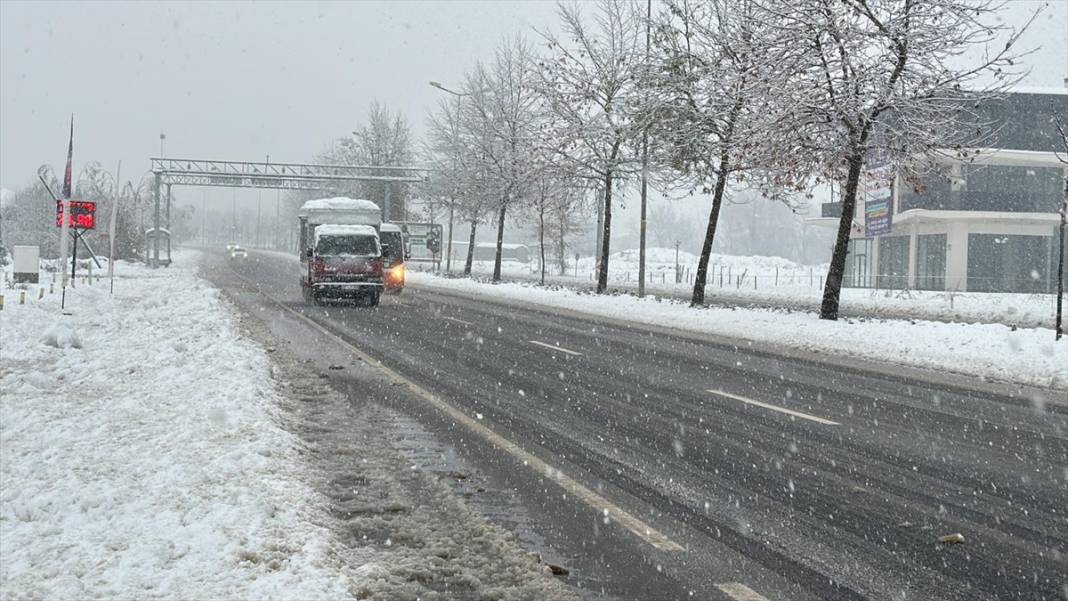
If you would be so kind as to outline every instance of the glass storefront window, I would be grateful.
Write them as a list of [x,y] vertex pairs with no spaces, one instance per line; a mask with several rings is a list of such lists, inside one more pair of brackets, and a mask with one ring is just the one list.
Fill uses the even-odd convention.
[[946,254],[946,234],[936,234],[934,235],[921,235],[917,237],[917,265],[916,288],[920,290],[945,290]]
[[909,238],[901,236],[883,237],[879,238],[878,272],[877,276],[876,287],[880,288],[903,289],[908,287],[908,266]]
[[872,239],[850,239],[843,280],[843,287],[865,288],[871,287],[871,277]]
[[968,238],[968,290],[984,292],[1051,292],[1055,283],[1050,277],[1051,256],[1051,236],[1033,236],[986,234],[970,234]]

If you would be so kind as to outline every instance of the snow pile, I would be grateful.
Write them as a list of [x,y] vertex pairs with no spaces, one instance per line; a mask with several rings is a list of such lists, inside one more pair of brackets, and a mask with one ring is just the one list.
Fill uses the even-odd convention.
[[111,297],[104,282],[67,291],[68,316],[60,315],[58,293],[21,305],[9,303],[0,314],[0,447],[0,597],[7,599],[290,598],[346,598],[349,583],[339,576],[319,506],[295,447],[297,439],[279,427],[266,353],[239,337],[225,303],[184,267],[154,270],[126,265]]
[[[843,288],[840,305],[844,311],[879,317],[993,323],[1032,327],[1052,324],[1056,298],[1053,294],[894,290],[866,288]],[[828,265],[802,265],[780,257],[720,255],[713,253],[710,258],[705,297],[711,302],[754,304],[812,311],[818,310]],[[675,284],[675,249],[649,248],[647,252],[647,290],[654,293],[689,299],[696,271],[697,256],[680,251],[679,262],[681,283]],[[633,290],[637,288],[638,266],[638,250],[630,249],[612,254],[609,264],[609,281],[612,287]],[[595,281],[593,257],[582,257],[576,273],[574,262],[570,260],[568,271],[561,275],[557,264],[550,258],[547,262],[547,282],[574,287],[591,287]],[[530,265],[502,264],[502,275],[512,279],[537,280],[541,276],[535,260]],[[492,274],[493,262],[475,262],[471,270],[477,274]],[[453,273],[462,272],[463,260],[454,258],[452,268]]]
[[1018,329],[998,324],[972,324],[895,320],[861,320],[845,319],[836,322],[820,320],[815,313],[754,309],[714,308],[693,309],[684,303],[620,295],[610,296],[579,293],[571,290],[549,289],[516,283],[489,285],[466,279],[444,279],[429,274],[409,272],[409,283],[425,287],[535,303],[633,322],[774,344],[820,353],[829,353],[934,370],[947,371],[989,379],[1047,387],[1068,388],[1068,337],[1056,343],[1052,329]]
[[56,348],[70,348],[81,349],[82,344],[80,335],[68,325],[62,322],[60,323],[55,323],[48,327],[41,338],[41,342],[46,345]]

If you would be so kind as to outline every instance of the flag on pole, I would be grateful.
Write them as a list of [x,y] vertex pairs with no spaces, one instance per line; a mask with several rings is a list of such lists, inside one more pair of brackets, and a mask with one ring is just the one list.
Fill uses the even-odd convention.
[[115,241],[117,217],[122,196],[120,184],[121,180],[121,159],[118,163],[115,177],[114,192],[114,199],[109,224],[109,252],[108,275],[110,283],[110,290],[113,295],[114,283],[114,267]]
[[65,306],[65,294],[68,283],[68,275],[67,266],[69,250],[68,246],[70,214],[70,208],[72,169],[73,131],[73,114],[72,113],[68,153],[63,183],[60,237],[60,253],[61,297],[61,311]]
[[70,199],[72,194],[72,164],[73,142],[73,114],[71,119],[67,161],[65,169],[62,195],[64,199]]

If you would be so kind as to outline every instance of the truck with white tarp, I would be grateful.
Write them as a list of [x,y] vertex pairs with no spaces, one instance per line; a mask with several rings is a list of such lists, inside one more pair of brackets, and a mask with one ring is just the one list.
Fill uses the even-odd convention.
[[317,302],[328,298],[339,299],[350,299],[367,306],[377,306],[384,284],[384,251],[379,234],[381,226],[381,211],[375,203],[367,200],[338,197],[306,201],[298,211],[302,290],[306,300]]

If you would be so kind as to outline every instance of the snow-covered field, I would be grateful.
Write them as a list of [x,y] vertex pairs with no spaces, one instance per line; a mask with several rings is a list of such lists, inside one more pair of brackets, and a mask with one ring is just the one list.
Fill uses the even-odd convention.
[[67,316],[60,313],[58,291],[39,300],[31,287],[26,305],[18,305],[10,288],[0,318],[0,595],[3,599],[292,598],[347,598],[349,588],[333,561],[317,497],[305,479],[294,436],[281,428],[266,352],[239,336],[227,304],[180,261],[174,268],[155,270],[121,263],[113,297],[104,282],[76,287],[67,294]]
[[[844,310],[876,316],[904,316],[945,321],[988,322],[1030,326],[1052,324],[1055,307],[1055,296],[1050,294],[981,293],[847,288],[842,290],[841,305]],[[709,301],[752,303],[811,309],[819,306],[827,265],[801,265],[780,257],[719,255],[714,253],[710,259],[709,273],[706,294]],[[649,247],[647,255],[647,289],[656,294],[689,297],[698,257],[686,252],[679,253],[681,283],[675,284],[675,249]],[[613,253],[609,262],[609,279],[614,288],[637,289],[638,250],[632,249]],[[594,257],[581,257],[576,271],[573,259],[566,273],[560,275],[558,266],[550,264],[549,279],[553,283],[574,286],[592,286],[594,281]],[[539,274],[536,263],[526,264],[507,262],[502,264],[502,274],[508,278],[538,280]],[[481,275],[492,275],[493,263],[482,261],[473,263],[472,272]],[[452,272],[462,272],[463,262],[453,262]]]
[[409,273],[409,281],[420,286],[533,303],[646,324],[775,344],[811,351],[815,354],[826,353],[975,376],[981,378],[1047,387],[1068,388],[1068,337],[1056,343],[1052,329],[1016,329],[998,324],[970,324],[899,320],[862,320],[846,319],[836,322],[821,320],[813,313],[761,309],[691,308],[684,303],[650,297],[642,299],[627,295],[602,296],[565,289],[552,289],[517,283],[488,284],[466,279],[446,279],[426,273]]

